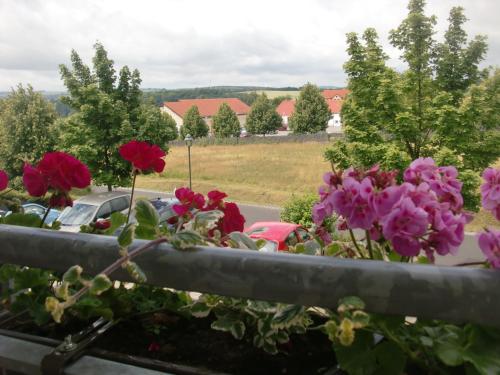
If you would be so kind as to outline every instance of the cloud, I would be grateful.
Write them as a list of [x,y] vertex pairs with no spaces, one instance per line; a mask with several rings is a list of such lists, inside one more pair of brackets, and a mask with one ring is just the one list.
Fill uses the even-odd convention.
[[[75,49],[89,65],[93,54],[92,46],[97,41],[102,42],[118,68],[125,64],[140,70],[144,87],[186,87],[212,85],[254,85],[277,86],[301,85],[308,81],[323,85],[342,85],[346,82],[342,66],[347,57],[345,50],[345,34],[350,31],[361,32],[368,27],[375,27],[387,52],[391,57],[390,64],[400,68],[399,52],[390,46],[387,39],[389,30],[396,27],[406,15],[406,0],[356,0],[348,2],[325,0],[258,0],[236,3],[230,0],[152,0],[140,3],[132,0],[92,0],[81,2],[58,0],[8,1],[0,0],[0,90],[6,90],[20,82],[30,83],[37,89],[64,90],[58,71],[58,64],[68,64],[71,49]],[[489,49],[486,64],[498,64],[500,55],[500,37],[496,19],[500,6],[496,0],[429,0],[428,13],[437,14],[439,21],[437,28],[439,38],[447,25],[446,19],[449,9],[455,5],[465,6],[468,18],[467,31],[472,35],[481,33],[489,36]]]

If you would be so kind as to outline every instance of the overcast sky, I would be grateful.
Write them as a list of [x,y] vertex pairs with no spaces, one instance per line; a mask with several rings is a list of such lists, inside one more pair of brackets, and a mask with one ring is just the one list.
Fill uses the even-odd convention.
[[[104,0],[79,1],[65,0],[0,0],[0,91],[9,90],[19,83],[30,83],[38,90],[64,90],[58,71],[58,64],[68,64],[71,49],[75,49],[86,63],[90,64],[93,53],[92,45],[97,41],[101,41],[118,68],[124,65],[140,70],[144,88],[172,88],[231,85],[297,86],[310,82],[320,85],[344,85],[346,81],[342,66],[347,57],[345,50],[345,34],[350,31],[361,32],[368,27],[376,28],[387,53],[391,56],[390,65],[401,68],[397,52],[387,43],[388,31],[398,26],[407,13],[407,0],[216,0]],[[456,5],[463,6],[469,20],[466,26],[469,35],[484,34],[488,36],[489,50],[484,65],[500,65],[500,30],[499,26],[500,0],[428,0],[427,13],[438,16],[437,38],[441,39],[446,26],[449,9]]]

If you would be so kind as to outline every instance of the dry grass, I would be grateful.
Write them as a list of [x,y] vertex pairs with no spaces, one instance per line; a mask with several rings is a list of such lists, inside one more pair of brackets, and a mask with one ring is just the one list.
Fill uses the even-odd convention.
[[[203,193],[216,189],[225,191],[234,201],[267,205],[281,206],[294,195],[316,192],[318,186],[322,184],[322,175],[329,170],[329,165],[323,158],[323,153],[328,143],[307,142],[309,143],[230,145],[193,146],[191,150],[192,154],[192,184],[194,190]],[[171,148],[166,159],[167,165],[166,172],[159,176],[155,175],[142,176],[138,177],[138,187],[148,189],[170,192],[176,187],[188,186],[188,174],[187,151],[186,146],[177,146]],[[488,212],[480,211],[466,229],[468,231],[479,231],[485,226],[500,227],[500,223]]]
[[[311,142],[309,143],[274,144],[231,145],[211,146],[205,147],[193,146],[191,150],[192,156],[192,167],[193,189],[204,193],[215,188],[225,191],[233,199],[237,201],[281,206],[294,194],[302,194],[316,191],[318,186],[322,183],[322,175],[329,170],[329,165],[323,158],[323,153],[328,144]],[[187,147],[172,147],[166,159],[167,165],[166,172],[159,176],[141,176],[138,180],[138,187],[166,191],[170,191],[175,187],[186,186],[188,182]]]

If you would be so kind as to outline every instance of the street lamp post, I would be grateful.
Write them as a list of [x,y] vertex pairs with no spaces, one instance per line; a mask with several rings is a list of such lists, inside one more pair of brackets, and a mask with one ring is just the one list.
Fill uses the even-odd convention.
[[184,140],[188,148],[188,157],[189,175],[189,189],[192,190],[192,186],[191,167],[191,155],[190,150],[193,143],[193,139],[191,135],[189,134],[187,134]]

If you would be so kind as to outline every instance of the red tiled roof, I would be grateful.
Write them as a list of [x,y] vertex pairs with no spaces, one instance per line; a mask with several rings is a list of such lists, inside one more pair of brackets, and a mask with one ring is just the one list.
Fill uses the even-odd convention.
[[214,98],[212,99],[185,99],[174,102],[164,102],[163,105],[182,117],[184,116],[188,109],[195,105],[197,106],[201,116],[204,117],[211,117],[215,115],[222,103],[227,103],[236,114],[241,115],[249,114],[250,107],[237,98]]
[[276,109],[276,110],[280,116],[289,116],[293,113],[295,104],[295,100],[291,99],[289,100],[284,100],[280,103]]
[[[295,103],[295,99],[288,100],[282,101],[275,111],[281,116],[290,116],[294,111]],[[328,105],[331,113],[340,113],[343,101],[334,99],[325,99]]]
[[341,100],[332,99],[328,99],[326,100],[329,107],[331,113],[340,113],[342,106],[343,101]]
[[323,90],[322,94],[326,99],[330,99],[336,97],[334,96],[338,96],[342,99],[345,99],[346,95],[350,92],[350,90],[343,88],[345,89],[339,89]]

